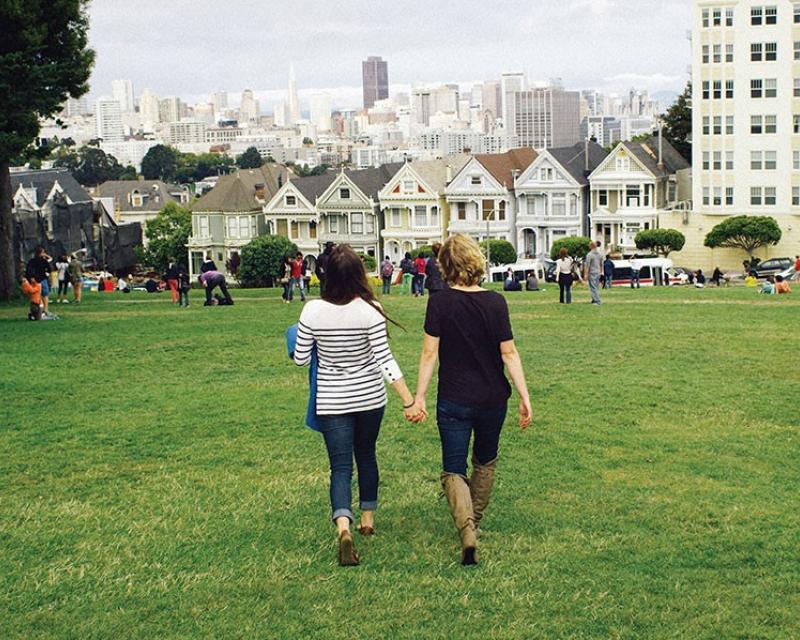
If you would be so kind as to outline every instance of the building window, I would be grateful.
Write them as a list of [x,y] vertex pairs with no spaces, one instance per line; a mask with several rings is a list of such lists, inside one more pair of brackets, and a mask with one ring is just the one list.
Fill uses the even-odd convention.
[[554,216],[567,216],[567,210],[566,193],[562,192],[557,192],[552,194],[551,207],[551,214]]
[[751,134],[757,135],[763,133],[763,117],[761,116],[755,115],[751,117]]
[[710,12],[708,8],[703,8],[702,11],[702,24],[703,28],[708,28],[709,26],[709,22]]
[[761,98],[763,95],[763,81],[760,79],[751,79],[751,98]]
[[626,189],[626,198],[625,202],[627,207],[639,207],[640,201],[641,190],[639,186],[633,186],[629,185]]
[[763,24],[763,7],[759,6],[751,7],[751,25],[755,26],[759,26]]
[[776,187],[764,187],[764,206],[775,206],[777,201],[776,194],[777,190]]
[[400,210],[396,208],[390,209],[390,225],[394,227],[399,227],[401,223],[400,222]]
[[777,151],[764,151],[764,170],[777,170]]
[[713,206],[722,206],[722,187],[714,187],[713,198]]
[[413,194],[415,189],[415,182],[412,180],[404,180],[402,183],[402,189],[404,194]]
[[726,99],[734,99],[734,80],[726,80],[726,90],[725,95]]
[[482,220],[485,221],[492,219],[494,210],[494,200],[482,200]]
[[800,97],[800,78],[794,78],[793,81],[793,96],[796,97]]
[[709,206],[710,202],[710,191],[709,187],[703,187],[703,205],[705,206]]
[[727,187],[726,190],[726,203],[725,201],[726,206],[733,206],[734,202],[734,188],[732,187]]
[[713,129],[714,135],[722,135],[722,116],[713,116]]
[[238,222],[235,216],[228,216],[226,219],[226,224],[227,236],[230,238],[238,238]]
[[765,19],[765,24],[769,25],[773,25],[777,24],[777,6],[766,6],[764,11]]
[[761,170],[763,165],[762,164],[762,151],[751,151],[751,170]]
[[505,221],[506,217],[506,203],[504,200],[499,203],[498,215],[498,219],[501,221]]
[[762,43],[751,43],[751,62],[758,62],[762,61],[763,57],[762,48]]
[[203,216],[199,218],[199,235],[202,237],[210,237],[209,226],[209,216]]
[[629,159],[625,157],[616,157],[616,170],[619,172],[627,172],[629,169]]
[[602,207],[608,206],[608,190],[603,189],[598,191],[598,206],[604,206]]
[[707,45],[703,45],[702,48],[702,63],[704,64],[708,64],[709,62],[709,46]]
[[777,97],[777,79],[767,79],[764,81],[764,85],[765,93],[764,91],[765,98],[773,98]]
[[475,186],[479,186],[482,184],[482,180],[481,176],[477,175],[473,175],[472,177],[471,175],[471,185]]
[[457,219],[462,221],[466,221],[466,203],[460,201],[457,206]]
[[793,118],[793,133],[796,134],[800,134],[800,115],[794,115]]
[[339,215],[328,215],[328,225],[330,233],[334,234],[338,234],[339,230]]
[[340,199],[345,200],[351,199],[350,198],[350,189],[348,188],[340,188],[339,193]]
[[417,227],[422,227],[427,226],[427,211],[425,206],[414,206],[414,225]]
[[765,43],[764,54],[764,59],[768,62],[777,60],[777,43],[772,42],[770,43]]
[[751,187],[751,191],[750,202],[752,206],[760,206],[762,203],[762,191],[761,187]]
[[250,232],[251,230],[250,220],[250,216],[240,216],[238,221],[239,223],[239,238],[246,238],[251,236]]
[[713,62],[716,63],[721,63],[721,54],[722,46],[718,44],[717,45],[713,45]]
[[728,27],[732,27],[734,23],[734,11],[732,7],[727,7],[725,10],[725,25]]
[[732,115],[728,115],[730,116],[726,116],[726,134],[729,135],[733,135],[734,133],[734,116]]
[[546,182],[551,182],[553,179],[553,168],[542,168],[540,171],[540,180]]
[[722,81],[713,81],[713,99],[722,99]]
[[295,207],[297,203],[296,198],[296,196],[292,195],[287,195],[285,198],[285,205],[288,207]]
[[795,61],[800,60],[800,41],[794,41],[793,46],[793,58]]
[[734,45],[732,44],[726,44],[726,63],[730,63],[734,62]]
[[722,169],[722,155],[720,151],[715,151],[713,154],[713,170],[718,171]]
[[710,98],[710,82],[708,81],[703,81],[702,86],[702,99],[706,100]]
[[794,24],[800,24],[800,3],[795,3],[793,6],[793,20]]
[[721,26],[722,22],[722,10],[719,8],[713,8],[712,11],[712,22],[713,26]]
[[704,151],[702,154],[702,169],[705,170],[709,170],[710,168],[709,156],[710,156],[709,152]]
[[800,186],[792,186],[792,206],[800,206]]
[[764,117],[764,134],[777,134],[777,115],[768,115]]
[[702,129],[703,135],[709,135],[710,133],[710,120],[709,116],[703,116],[702,125]]
[[726,159],[725,164],[725,169],[731,172],[734,168],[734,151],[726,151],[725,154]]
[[431,226],[435,227],[439,227],[439,211],[437,206],[432,206],[430,212],[430,218],[431,218],[430,222]]
[[793,153],[793,170],[796,171],[800,171],[800,150],[794,150]]
[[299,239],[300,235],[299,230],[299,225],[297,221],[292,221],[290,224],[290,239]]
[[313,239],[317,238],[317,225],[316,221],[310,221],[309,224],[309,236],[312,240]]
[[366,224],[366,234],[374,234],[375,230],[375,216],[371,214],[366,214],[365,220]]
[[364,213],[352,213],[350,217],[351,227],[351,234],[363,234],[364,230]]

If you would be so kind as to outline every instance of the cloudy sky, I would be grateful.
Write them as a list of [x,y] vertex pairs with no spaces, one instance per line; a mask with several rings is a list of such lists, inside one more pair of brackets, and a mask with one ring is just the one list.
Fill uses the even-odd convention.
[[255,90],[265,112],[284,95],[290,61],[294,64],[302,103],[313,91],[328,90],[338,107],[360,107],[361,60],[368,55],[381,55],[389,64],[389,79],[394,91],[419,83],[454,82],[465,83],[498,78],[502,71],[524,70],[532,80],[560,77],[568,88],[595,88],[613,93],[635,87],[679,92],[686,81],[690,55],[686,32],[690,28],[691,0],[537,0],[490,2],[483,0],[349,0],[335,3],[324,0],[225,0],[93,0],[90,9],[91,27],[90,40],[97,53],[91,97],[109,94],[113,78],[131,78],[137,95],[147,86],[161,96],[178,95],[192,102],[218,88],[230,92],[234,104],[244,87]]

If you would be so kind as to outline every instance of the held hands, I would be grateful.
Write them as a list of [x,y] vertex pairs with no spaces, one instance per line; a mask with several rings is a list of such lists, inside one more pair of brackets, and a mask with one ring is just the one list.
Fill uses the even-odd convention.
[[415,398],[414,402],[409,408],[404,408],[404,416],[407,421],[417,424],[424,421],[427,417],[427,412],[424,399]]
[[532,424],[532,410],[529,398],[521,398],[519,405],[519,425],[521,430],[525,430]]

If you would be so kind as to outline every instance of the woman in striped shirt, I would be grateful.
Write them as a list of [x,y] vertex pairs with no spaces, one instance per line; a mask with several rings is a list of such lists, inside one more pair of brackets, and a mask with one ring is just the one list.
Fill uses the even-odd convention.
[[379,476],[375,448],[387,400],[384,380],[389,383],[402,400],[406,419],[420,421],[425,415],[417,407],[388,345],[387,319],[369,284],[362,261],[349,246],[339,245],[331,251],[326,270],[326,286],[321,300],[310,301],[303,309],[298,325],[297,342],[293,357],[297,366],[309,365],[315,344],[318,360],[316,408],[329,457],[331,471],[330,492],[333,519],[338,529],[339,543],[339,563],[343,566],[356,565],[359,561],[350,531],[353,515],[351,508],[351,483],[354,454],[358,471],[360,507],[362,511],[359,532],[364,536],[374,534],[374,511],[377,506]]

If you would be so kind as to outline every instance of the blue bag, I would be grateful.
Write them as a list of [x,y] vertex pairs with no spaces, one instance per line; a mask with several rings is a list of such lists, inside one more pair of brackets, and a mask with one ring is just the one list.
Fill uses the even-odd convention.
[[[319,417],[316,413],[317,380],[318,362],[317,348],[315,344],[312,350],[311,360],[309,370],[309,388],[310,392],[306,416],[306,425],[317,432],[321,432],[321,425]],[[296,324],[289,327],[285,333],[288,355],[291,360],[296,346],[298,326]]]

